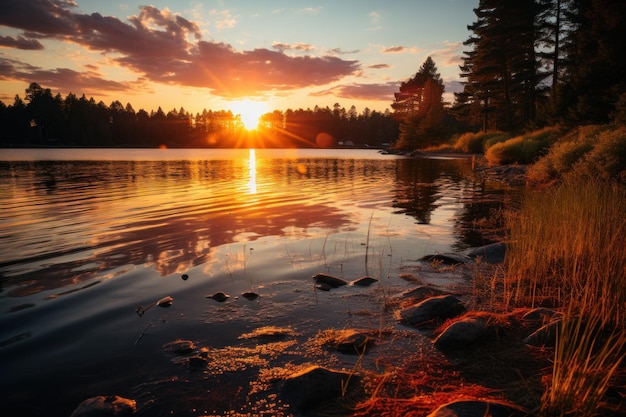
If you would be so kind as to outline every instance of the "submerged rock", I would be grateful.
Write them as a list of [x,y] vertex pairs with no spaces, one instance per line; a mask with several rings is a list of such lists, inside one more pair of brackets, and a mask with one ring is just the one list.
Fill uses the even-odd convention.
[[421,325],[431,323],[436,320],[453,318],[463,313],[466,310],[461,301],[451,295],[443,295],[429,298],[422,301],[414,305],[400,311],[400,320],[405,323],[413,325]]
[[[313,278],[318,285],[322,285],[322,284],[330,286],[332,288],[337,288],[341,286],[348,285],[348,283],[346,280],[323,273],[320,273],[313,276]],[[322,289],[324,288],[319,288]]]
[[419,261],[434,263],[441,263],[447,265],[456,265],[463,264],[471,262],[471,258],[467,256],[462,254],[452,253],[444,253],[446,254],[441,254],[427,255],[419,259]]
[[224,293],[225,292],[216,292],[215,294],[207,296],[207,297],[219,302],[223,302],[227,300],[227,299],[231,297],[229,295]]
[[183,340],[180,339],[167,343],[163,346],[164,349],[170,352],[178,354],[187,354],[192,352],[196,347],[192,341],[188,340]]
[[361,332],[353,330],[346,330],[337,333],[337,337],[329,343],[330,347],[342,353],[349,354],[355,354],[359,355],[365,353],[373,343],[372,339],[364,332]]
[[421,285],[413,289],[405,291],[401,295],[402,298],[408,298],[413,299],[422,300],[426,298],[434,296],[449,295],[449,293],[443,290],[430,286]]
[[282,383],[280,389],[280,397],[296,411],[306,410],[340,398],[346,389],[353,389],[355,385],[360,385],[360,378],[356,375],[345,372],[337,371],[332,370],[318,366],[311,366],[286,378]]
[[72,413],[70,417],[119,417],[130,416],[136,411],[136,401],[115,395],[113,396],[98,396],[90,398],[80,403]]
[[486,317],[466,317],[453,323],[446,327],[440,335],[435,339],[434,343],[437,348],[443,350],[461,348],[478,340],[486,333],[488,321]]
[[459,400],[440,406],[426,417],[520,417],[529,415],[523,409],[515,405],[495,400]]
[[506,249],[506,243],[500,242],[474,248],[471,248],[463,253],[472,259],[480,258],[481,262],[484,262],[493,264],[500,263],[504,262],[504,260]]
[[363,276],[351,282],[350,283],[351,286],[368,286],[378,281],[379,280],[372,277],[367,276]]
[[241,296],[249,300],[254,300],[259,297],[259,294],[258,294],[254,292],[244,292]]

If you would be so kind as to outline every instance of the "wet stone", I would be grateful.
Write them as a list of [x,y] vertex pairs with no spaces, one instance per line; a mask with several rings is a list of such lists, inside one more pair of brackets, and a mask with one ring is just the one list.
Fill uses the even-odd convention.
[[443,290],[434,287],[422,285],[413,289],[405,291],[401,295],[402,298],[408,298],[412,299],[421,300],[434,296],[449,295],[449,293]]
[[115,396],[98,396],[87,399],[78,405],[76,409],[72,413],[70,417],[121,417],[133,415],[136,409],[136,402],[133,400],[114,395]]
[[179,339],[165,344],[163,347],[166,351],[178,354],[189,354],[195,349],[195,345],[192,341]]
[[364,287],[369,286],[379,280],[372,277],[367,276],[363,276],[355,280],[350,283],[351,286],[362,286]]
[[458,400],[441,406],[426,416],[429,417],[520,417],[529,415],[522,409],[514,405],[499,401],[493,400]]
[[430,324],[438,320],[453,318],[463,313],[465,308],[459,299],[450,295],[443,295],[441,296],[435,296],[424,300],[414,305],[401,310],[399,314],[400,321],[412,325],[421,325]]
[[212,299],[218,302],[223,302],[227,300],[227,299],[231,297],[229,295],[224,293],[225,292],[217,292],[213,294],[206,297]]
[[342,396],[342,387],[349,380],[348,389],[353,389],[357,386],[360,386],[360,378],[356,375],[352,375],[346,372],[336,371],[318,366],[311,366],[286,378],[282,383],[280,389],[280,396],[283,401],[289,404],[294,410],[298,411],[307,410],[327,402],[334,401]]
[[443,350],[464,348],[463,347],[475,342],[485,335],[487,327],[487,319],[483,317],[468,317],[457,321],[447,326],[439,336],[435,339],[434,343],[437,348]]
[[318,285],[324,284],[333,288],[339,288],[337,287],[348,285],[348,282],[345,280],[337,277],[322,273],[320,273],[313,276],[313,278]]

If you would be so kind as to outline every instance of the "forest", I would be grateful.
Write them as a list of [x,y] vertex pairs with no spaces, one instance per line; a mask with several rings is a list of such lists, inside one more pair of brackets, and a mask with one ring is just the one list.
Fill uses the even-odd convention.
[[[476,20],[467,26],[472,35],[465,41],[460,73],[464,87],[451,104],[443,101],[444,85],[433,59],[428,57],[415,75],[400,84],[399,91],[390,97],[390,109],[383,112],[365,109],[359,114],[353,105],[347,110],[340,105],[281,111],[276,110],[263,116],[259,129],[254,132],[245,131],[239,117],[230,111],[206,109],[194,115],[182,108],[165,113],[161,108],[148,111],[115,101],[109,104],[72,93],[64,97],[35,82],[29,85],[22,99],[18,94],[10,106],[0,102],[0,146],[68,146],[213,147],[257,146],[280,147],[308,147],[345,145],[378,147],[389,144],[399,149],[418,149],[450,143],[462,133],[471,132],[503,131],[518,134],[548,126],[574,126],[614,123],[623,125],[626,119],[626,44],[621,39],[626,30],[626,3],[620,0],[480,0],[475,12]],[[320,133],[328,139],[320,142]]]

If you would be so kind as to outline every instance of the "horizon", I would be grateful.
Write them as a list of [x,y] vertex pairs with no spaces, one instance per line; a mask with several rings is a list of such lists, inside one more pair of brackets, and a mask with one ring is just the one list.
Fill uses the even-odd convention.
[[474,19],[473,9],[478,1],[454,0],[439,2],[418,1],[385,5],[371,1],[341,3],[319,0],[312,2],[279,0],[267,5],[245,0],[227,4],[221,0],[176,2],[156,1],[150,6],[141,6],[139,1],[104,3],[91,0],[43,0],[39,2],[0,3],[0,64],[3,68],[3,77],[0,81],[0,99],[9,106],[33,82],[62,96],[72,93],[109,104],[116,100],[150,112],[160,107],[165,111],[183,108],[193,115],[204,110],[230,110],[246,119],[248,113],[263,114],[278,110],[355,106],[360,114],[365,108],[382,112],[389,108],[401,83],[414,75],[428,55],[434,60],[446,86],[445,100],[450,102],[454,92],[461,89],[459,70],[464,41],[470,36],[467,27]]

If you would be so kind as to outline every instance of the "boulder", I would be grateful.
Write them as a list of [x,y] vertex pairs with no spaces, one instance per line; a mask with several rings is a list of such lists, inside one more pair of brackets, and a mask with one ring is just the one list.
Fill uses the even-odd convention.
[[98,396],[87,399],[80,403],[72,413],[70,417],[118,417],[131,416],[136,411],[136,401],[114,395],[112,396]]
[[346,391],[345,387],[352,389],[356,384],[360,384],[359,377],[346,372],[336,371],[318,366],[311,366],[286,378],[280,387],[279,394],[283,401],[289,404],[295,411],[305,410],[339,398]]
[[406,308],[400,311],[400,321],[413,325],[421,325],[431,323],[437,320],[453,318],[463,313],[466,310],[461,301],[451,295],[444,295],[440,296],[435,296],[424,300],[412,306]]
[[556,344],[556,340],[557,334],[560,330],[562,321],[558,319],[547,324],[535,331],[523,340],[526,344],[539,347],[542,346],[553,346]]
[[529,415],[523,409],[515,405],[495,400],[458,400],[441,406],[426,416],[429,417],[520,417]]
[[438,349],[445,350],[461,348],[476,341],[486,334],[488,321],[486,317],[466,317],[451,324],[445,328],[441,334],[435,339],[434,344]]
[[504,242],[500,242],[479,247],[471,248],[463,253],[472,259],[480,258],[481,262],[484,262],[493,264],[498,263],[502,263],[504,260],[506,249],[506,245]]

